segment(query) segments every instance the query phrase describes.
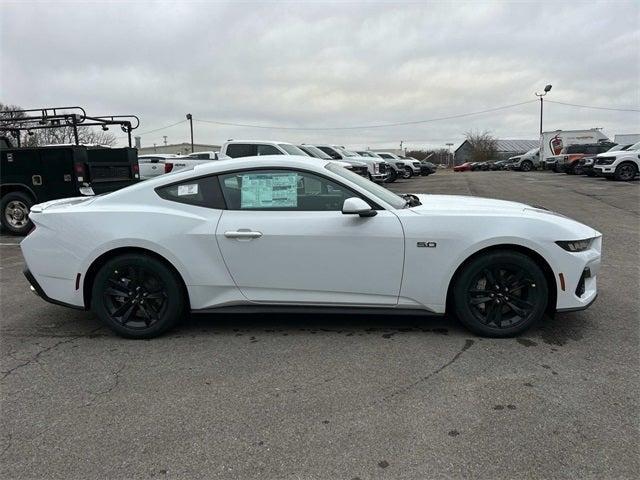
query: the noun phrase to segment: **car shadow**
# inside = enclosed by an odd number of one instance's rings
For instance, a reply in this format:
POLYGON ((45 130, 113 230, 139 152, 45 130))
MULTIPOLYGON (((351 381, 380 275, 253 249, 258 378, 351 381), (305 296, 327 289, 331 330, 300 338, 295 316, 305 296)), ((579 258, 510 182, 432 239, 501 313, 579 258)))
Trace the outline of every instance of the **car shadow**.
POLYGON ((445 316, 420 316, 345 314, 307 314, 281 313, 225 314, 205 313, 207 314, 193 314, 186 318, 172 334, 195 335, 202 333, 210 333, 228 335, 267 333, 286 335, 330 333, 341 334, 348 336, 374 334, 390 337, 397 334, 415 332, 430 333, 444 335, 469 336, 469 334, 456 320, 445 316))

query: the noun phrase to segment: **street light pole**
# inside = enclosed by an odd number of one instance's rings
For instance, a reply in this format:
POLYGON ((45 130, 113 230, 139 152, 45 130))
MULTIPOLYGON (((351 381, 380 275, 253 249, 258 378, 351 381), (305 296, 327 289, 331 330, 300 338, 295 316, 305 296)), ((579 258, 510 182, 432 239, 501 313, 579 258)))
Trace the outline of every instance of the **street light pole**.
POLYGON ((190 129, 191 147, 191 153, 194 153, 194 148, 193 131, 193 127, 192 114, 188 113, 187 115, 186 113, 186 118, 189 120, 190 124, 190 129))
POLYGON ((447 164, 447 167, 450 167, 449 166, 450 161, 453 165, 454 162, 452 157, 451 148, 453 145, 453 143, 446 143, 446 145, 448 148, 449 152, 447 164))
POLYGON ((540 94, 536 92, 535 95, 539 97, 540 99, 540 135, 542 135, 543 129, 543 97, 551 90, 552 86, 553 85, 547 84, 544 89, 544 92, 540 94))

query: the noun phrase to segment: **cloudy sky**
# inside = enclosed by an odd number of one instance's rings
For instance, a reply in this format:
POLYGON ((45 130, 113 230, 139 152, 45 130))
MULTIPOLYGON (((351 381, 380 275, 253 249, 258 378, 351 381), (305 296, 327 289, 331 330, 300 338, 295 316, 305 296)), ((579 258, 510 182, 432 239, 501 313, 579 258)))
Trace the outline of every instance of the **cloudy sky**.
MULTIPOLYGON (((441 146, 448 142, 461 143, 467 130, 489 130, 499 138, 537 139, 540 108, 533 93, 553 84, 547 100, 606 108, 640 109, 640 4, 639 0, 595 2, 400 2, 226 2, 4 1, 0 4, 0 101, 28 107, 82 105, 92 114, 135 113, 141 118, 142 145, 160 144, 166 134, 170 144, 189 140, 186 122, 157 132, 144 133, 184 120, 187 112, 193 113, 196 143, 219 143, 229 138, 251 138, 340 143, 354 147, 396 147, 402 139, 409 146, 441 146), (493 112, 424 123, 374 128, 335 129, 440 119, 529 101, 533 102, 493 112), (304 129, 263 129, 207 123, 203 121, 304 129)), ((640 133, 640 113, 581 108, 545 102, 544 130, 602 127, 607 134, 640 133)))

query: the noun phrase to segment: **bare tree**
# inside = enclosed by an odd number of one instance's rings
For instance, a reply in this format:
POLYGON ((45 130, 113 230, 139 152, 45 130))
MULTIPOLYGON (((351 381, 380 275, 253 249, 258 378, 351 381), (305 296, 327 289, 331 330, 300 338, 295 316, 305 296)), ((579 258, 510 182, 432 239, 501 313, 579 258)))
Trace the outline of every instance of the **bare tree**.
POLYGON ((485 131, 481 132, 477 131, 469 131, 465 133, 466 139, 471 148, 471 160, 477 162, 484 162, 495 158, 497 153, 497 140, 493 137, 489 131, 485 131))
MULTIPOLYGON (((72 126, 64 125, 57 128, 47 129, 38 129, 27 132, 25 131, 21 132, 21 144, 25 146, 39 146, 55 144, 75 144, 75 138, 72 126)), ((109 132, 101 130, 100 127, 88 127, 78 126, 78 140, 80 144, 96 144, 110 146, 114 146, 117 140, 116 136, 109 132)), ((5 118, 9 116, 8 112, 21 110, 21 106, 5 104, 0 102, 0 117, 5 118)), ((23 113, 13 114, 14 118, 21 118, 25 116, 23 113)), ((11 124, 4 126, 13 126, 11 124)))

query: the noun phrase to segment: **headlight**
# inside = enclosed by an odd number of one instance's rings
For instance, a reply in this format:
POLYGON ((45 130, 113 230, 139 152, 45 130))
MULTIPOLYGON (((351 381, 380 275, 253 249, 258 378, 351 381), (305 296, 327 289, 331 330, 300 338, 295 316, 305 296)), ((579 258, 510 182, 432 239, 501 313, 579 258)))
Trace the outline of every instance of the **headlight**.
POLYGON ((590 237, 589 239, 570 241, 558 241, 555 243, 565 250, 571 252, 581 252, 589 249, 594 239, 590 237))
POLYGON ((379 173, 380 169, 380 165, 377 163, 375 163, 374 166, 374 173, 379 173))

